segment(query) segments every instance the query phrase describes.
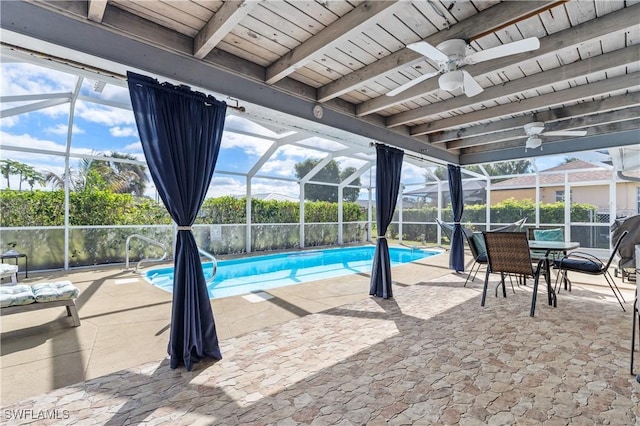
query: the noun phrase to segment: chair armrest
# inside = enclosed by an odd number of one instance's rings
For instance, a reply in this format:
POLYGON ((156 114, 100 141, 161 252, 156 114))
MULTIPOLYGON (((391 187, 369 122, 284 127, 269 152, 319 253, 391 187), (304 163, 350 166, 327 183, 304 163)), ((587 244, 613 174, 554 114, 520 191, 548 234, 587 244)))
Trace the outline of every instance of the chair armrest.
POLYGON ((600 259, 593 255, 589 253, 578 251, 572 251, 566 255, 561 259, 560 260, 572 258, 576 258, 585 260, 589 260, 595 263, 603 264, 603 263, 600 259))

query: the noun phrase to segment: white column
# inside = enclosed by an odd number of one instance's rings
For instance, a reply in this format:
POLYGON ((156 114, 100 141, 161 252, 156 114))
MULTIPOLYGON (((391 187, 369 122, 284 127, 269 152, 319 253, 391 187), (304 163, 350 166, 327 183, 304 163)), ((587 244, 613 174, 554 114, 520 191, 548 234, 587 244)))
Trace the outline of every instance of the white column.
POLYGON ((399 208, 398 223, 398 230, 399 236, 398 234, 399 243, 401 244, 403 240, 402 238, 403 232, 403 199, 404 185, 400 185, 399 198, 398 202, 397 204, 399 208))
POLYGON ((304 232, 305 224, 305 210, 304 199, 305 199, 304 195, 305 183, 301 181, 300 184, 299 208, 299 214, 300 218, 299 223, 300 228, 299 231, 299 236, 300 240, 299 245, 300 249, 305 247, 304 240, 305 242, 305 230, 304 232))
POLYGON ((564 187, 565 201, 564 208, 565 230, 565 241, 571 241, 571 237, 570 233, 571 231, 571 205, 572 201, 571 198, 571 189, 569 183, 569 174, 566 172, 564 175, 564 187))
POLYGON ((338 244, 343 246, 343 187, 341 184, 338 188, 338 244))
POLYGON ((252 213, 251 182, 251 176, 247 176, 246 185, 246 226, 245 239, 246 237, 245 246, 246 253, 250 253, 252 250, 252 234, 251 230, 252 220, 252 213))

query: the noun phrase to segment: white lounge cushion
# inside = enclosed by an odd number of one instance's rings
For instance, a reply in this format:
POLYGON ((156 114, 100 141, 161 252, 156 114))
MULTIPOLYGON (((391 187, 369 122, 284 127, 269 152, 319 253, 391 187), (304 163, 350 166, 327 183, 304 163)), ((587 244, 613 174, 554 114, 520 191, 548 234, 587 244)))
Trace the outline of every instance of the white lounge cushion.
POLYGON ((37 300, 30 285, 11 285, 9 286, 0 286, 0 307, 5 307, 31 304, 37 300))
POLYGON ((66 300, 76 298, 80 291, 68 280, 46 283, 34 284, 32 288, 37 302, 47 302, 61 300, 66 300))
POLYGON ((10 276, 17 273, 18 271, 18 266, 9 264, 0 263, 0 277, 3 277, 10 276))

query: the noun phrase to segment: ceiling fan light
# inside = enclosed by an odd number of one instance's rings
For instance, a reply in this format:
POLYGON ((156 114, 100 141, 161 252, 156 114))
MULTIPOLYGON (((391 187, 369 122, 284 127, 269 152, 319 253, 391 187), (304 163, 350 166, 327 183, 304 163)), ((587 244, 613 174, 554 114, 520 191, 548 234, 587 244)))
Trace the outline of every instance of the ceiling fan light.
POLYGON ((462 71, 457 70, 455 71, 447 72, 440 76, 438 81, 440 89, 447 91, 452 91, 459 88, 463 86, 463 75, 462 71))
POLYGON ((539 147, 543 144, 541 138, 535 137, 529 137, 526 142, 526 148, 529 149, 534 149, 539 147))

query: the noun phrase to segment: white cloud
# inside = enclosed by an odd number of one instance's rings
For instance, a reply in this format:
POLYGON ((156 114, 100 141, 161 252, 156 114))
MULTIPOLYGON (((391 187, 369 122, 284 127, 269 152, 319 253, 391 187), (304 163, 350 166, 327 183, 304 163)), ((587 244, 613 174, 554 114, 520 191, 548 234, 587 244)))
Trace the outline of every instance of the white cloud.
POLYGON ((135 125, 135 120, 132 111, 97 104, 90 102, 77 101, 76 106, 75 115, 89 122, 113 127, 123 125, 135 125))
MULTIPOLYGON (((0 80, 0 92, 7 96, 30 95, 36 95, 58 93, 70 93, 74 88, 77 78, 76 76, 32 64, 22 63, 4 63, 0 65, 2 77, 0 80)), ((40 113, 50 117, 57 117, 68 115, 69 111, 69 103, 63 104, 35 111, 31 113, 40 113)))
POLYGON ((285 159, 281 160, 277 159, 273 159, 266 162, 260 169, 259 173, 264 174, 270 174, 272 175, 294 177, 295 175, 295 164, 298 162, 293 159, 285 159))
POLYGON ((130 95, 127 87, 116 86, 112 84, 108 84, 103 88, 102 92, 96 92, 93 88, 96 80, 85 79, 81 92, 87 96, 99 99, 121 103, 130 106, 130 95))
POLYGON ((407 184, 416 183, 424 183, 426 170, 424 167, 418 167, 412 164, 405 162, 404 161, 402 169, 402 175, 401 179, 403 183, 407 184))
MULTIPOLYGON (((7 146, 28 147, 36 150, 38 149, 52 151, 59 151, 60 153, 64 153, 65 145, 54 142, 50 140, 40 139, 28 134, 13 134, 2 131, 0 133, 2 144, 7 146)), ((33 154, 25 153, 26 157, 33 154)))
POLYGON ((5 117, 0 120, 1 126, 1 127, 5 129, 10 128, 15 126, 19 123, 20 119, 20 115, 12 115, 14 116, 5 117))
MULTIPOLYGON (((45 128, 44 131, 47 133, 59 135, 66 135, 68 131, 68 125, 66 124, 57 124, 57 125, 50 127, 45 128)), ((73 126, 72 134, 84 134, 85 132, 83 129, 78 126, 74 125, 73 126)))
MULTIPOLYGON (((55 161, 62 161, 66 147, 65 144, 61 144, 50 140, 38 138, 28 134, 12 134, 4 131, 0 131, 0 145, 3 149, 3 157, 9 156, 13 159, 31 164, 31 160, 44 158, 55 159, 55 161), (55 155, 31 153, 11 150, 12 146, 23 148, 26 147, 35 151, 42 150, 55 152, 59 152, 61 156, 55 155)), ((86 148, 72 148, 71 153, 89 155, 94 154, 98 151, 86 148)))
POLYGON ((137 128, 133 127, 124 127, 117 126, 109 128, 109 131, 112 137, 127 137, 138 136, 138 133, 137 128))
POLYGON ((132 143, 125 146, 123 150, 126 152, 133 153, 142 153, 143 151, 142 146, 140 140, 136 142, 132 143))
POLYGON ((5 63, 1 64, 2 76, 0 83, 1 90, 4 95, 17 95, 40 94, 71 92, 77 80, 76 76, 51 69, 38 66, 33 64, 21 63, 5 63))
POLYGON ((207 198, 214 197, 226 196, 230 195, 235 196, 243 196, 246 192, 246 186, 243 179, 233 177, 226 175, 216 175, 214 172, 214 177, 207 193, 207 198))
POLYGON ((276 151, 276 155, 280 155, 284 157, 293 159, 297 161, 301 161, 310 158, 317 159, 321 159, 327 156, 328 154, 324 152, 298 146, 294 145, 285 145, 276 151))
POLYGON ((221 143, 221 149, 227 149, 238 148, 244 150, 245 154, 259 157, 263 155, 272 144, 273 142, 263 139, 228 132, 224 132, 221 143))

